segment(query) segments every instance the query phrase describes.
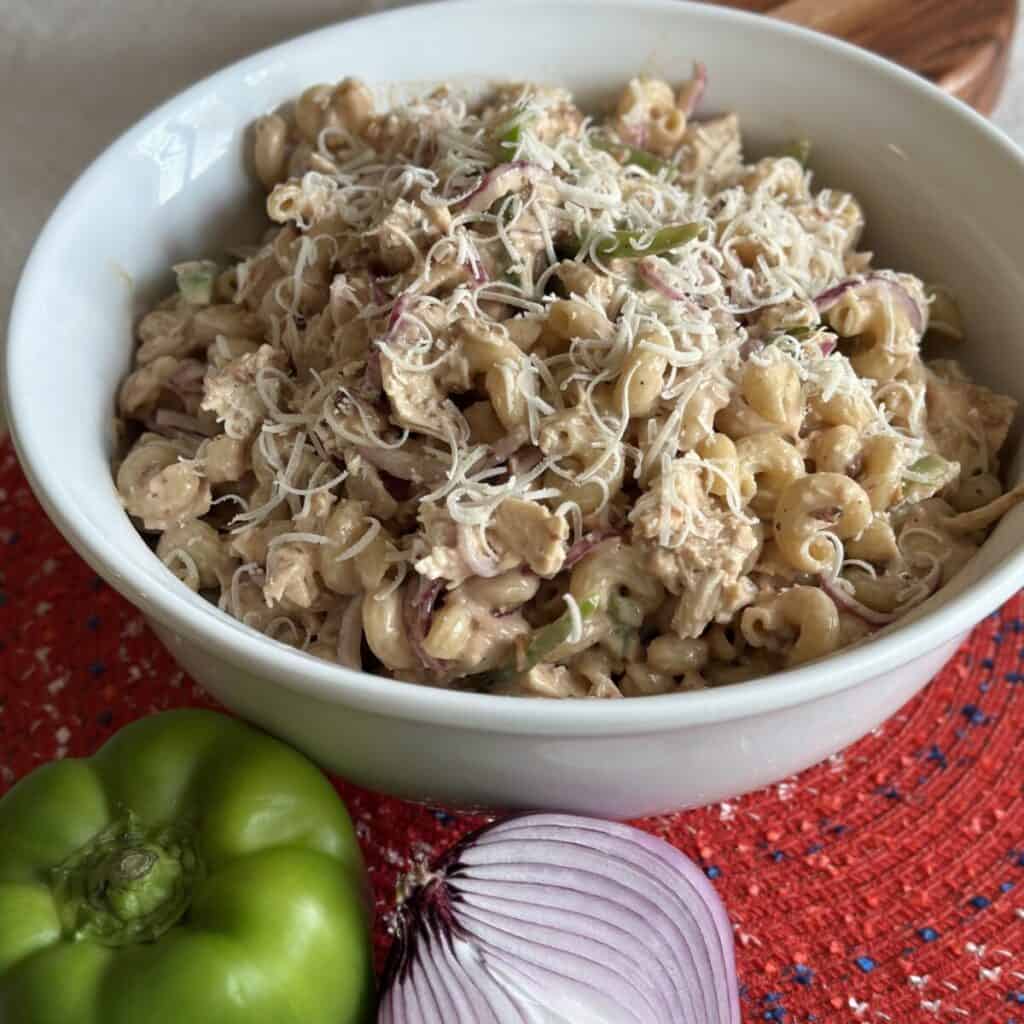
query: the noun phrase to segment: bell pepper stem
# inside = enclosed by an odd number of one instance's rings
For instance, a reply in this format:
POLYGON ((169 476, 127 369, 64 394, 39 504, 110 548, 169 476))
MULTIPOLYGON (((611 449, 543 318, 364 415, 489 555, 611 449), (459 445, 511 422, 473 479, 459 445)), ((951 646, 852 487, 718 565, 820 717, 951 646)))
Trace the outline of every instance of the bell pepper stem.
POLYGON ((157 855, 151 851, 142 849, 129 849, 115 858, 116 862, 110 873, 113 881, 124 883, 130 883, 138 880, 146 876, 158 859, 157 855))
POLYGON ((66 933, 76 938, 89 937, 109 947, 152 941, 175 925, 188 909, 193 886, 202 868, 188 833, 180 828, 141 829, 133 819, 105 828, 53 872, 52 887, 66 933))

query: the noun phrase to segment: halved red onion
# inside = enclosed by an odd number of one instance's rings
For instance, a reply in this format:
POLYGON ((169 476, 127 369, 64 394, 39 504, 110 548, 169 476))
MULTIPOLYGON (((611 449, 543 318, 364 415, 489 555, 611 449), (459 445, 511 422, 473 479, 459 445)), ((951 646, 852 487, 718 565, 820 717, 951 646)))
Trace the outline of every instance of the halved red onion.
POLYGON ((562 567, 563 571, 571 568, 604 541, 619 535, 617 530, 610 529, 591 531, 584 535, 569 548, 562 567))
POLYGON ((876 611, 859 601, 852 595, 847 592, 833 579, 822 575, 819 580, 821 588, 832 600, 839 607, 867 624, 877 628, 890 624, 897 618, 896 614, 876 611))
POLYGON ((879 284, 889 289, 896 300, 902 304, 910 318, 913 329, 919 333, 924 330, 925 315, 920 306, 907 289, 894 280, 879 274, 873 274, 859 275, 846 279, 815 297, 814 302, 816 309, 820 312, 825 312, 837 303, 848 290, 870 284, 879 284))
POLYGON ((403 617, 407 637, 414 653, 424 667, 437 674, 443 674, 447 663, 434 657, 425 650, 424 644, 429 628, 435 604, 446 583, 441 579, 428 579, 424 577, 417 577, 406 584, 403 596, 403 617))
POLYGON ((498 165, 482 176, 478 185, 462 202, 466 211, 479 213, 487 210, 495 200, 524 188, 529 183, 546 176, 547 172, 540 165, 527 161, 513 161, 498 165))
POLYGON ((417 1024, 439 1020, 447 1024, 617 1024, 637 1020, 649 1024, 740 1024, 732 929, 723 904, 700 869, 666 842, 626 825, 562 814, 535 814, 490 825, 459 843, 430 870, 423 870, 398 910, 395 941, 386 968, 378 1024, 417 1024))
POLYGON ((640 277, 664 297, 674 301, 686 301, 689 297, 683 292, 675 288, 662 277, 654 261, 650 258, 645 258, 640 260, 637 266, 640 277))

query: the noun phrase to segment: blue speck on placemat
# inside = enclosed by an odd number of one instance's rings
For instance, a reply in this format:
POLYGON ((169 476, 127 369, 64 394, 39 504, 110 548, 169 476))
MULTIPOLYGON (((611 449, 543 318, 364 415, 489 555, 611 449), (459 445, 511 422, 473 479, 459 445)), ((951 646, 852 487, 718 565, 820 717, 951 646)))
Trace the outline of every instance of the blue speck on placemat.
POLYGON ((973 725, 979 725, 988 723, 988 717, 981 708, 973 704, 965 704, 961 710, 961 714, 973 725))

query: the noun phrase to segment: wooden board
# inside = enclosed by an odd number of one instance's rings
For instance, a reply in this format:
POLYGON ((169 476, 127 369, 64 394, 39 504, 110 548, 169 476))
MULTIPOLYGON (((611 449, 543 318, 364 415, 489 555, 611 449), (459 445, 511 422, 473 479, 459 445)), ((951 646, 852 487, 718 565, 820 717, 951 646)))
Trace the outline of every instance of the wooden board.
POLYGON ((990 114, 997 101, 1006 76, 1008 56, 1017 14, 1017 0, 787 0, 722 0, 726 6, 754 10, 836 35, 881 54, 924 75, 985 114, 990 114))

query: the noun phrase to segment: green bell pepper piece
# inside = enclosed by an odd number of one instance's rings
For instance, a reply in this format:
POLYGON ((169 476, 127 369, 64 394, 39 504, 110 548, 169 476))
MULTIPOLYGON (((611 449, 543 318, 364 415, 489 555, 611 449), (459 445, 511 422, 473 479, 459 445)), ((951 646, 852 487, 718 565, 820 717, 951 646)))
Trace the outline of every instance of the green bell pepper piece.
MULTIPOLYGON (((523 660, 466 678, 466 682, 478 689, 489 690, 499 684, 508 682, 539 664, 569 638, 572 632, 573 616, 567 611, 558 618, 535 631, 528 643, 523 660)), ((581 620, 585 622, 600 609, 600 597, 592 596, 577 602, 581 620)))
POLYGON ((911 463, 906 468, 904 479, 909 484, 923 484, 927 486, 937 486, 948 481, 955 475, 955 468, 952 463, 938 455, 926 455, 911 463))
MULTIPOLYGON (((567 611, 557 619, 536 631, 527 647, 523 667, 518 671, 526 671, 538 664, 569 638, 572 632, 573 616, 567 611)), ((597 597, 589 597, 578 603, 581 621, 585 621, 595 613, 601 605, 597 597)))
POLYGON ((621 164, 625 166, 632 164, 641 168, 651 174, 657 174, 668 169, 674 169, 672 164, 659 158, 650 152, 598 136, 593 139, 594 147, 610 154, 621 164))
POLYGON ((529 121, 533 121, 523 114, 519 114, 500 124, 496 130, 496 140, 498 144, 498 152, 502 159, 509 159, 509 153, 517 147, 521 140, 524 126, 529 121))
POLYGON ((208 711, 182 710, 147 717, 121 730, 93 758, 56 761, 33 771, 0 800, 0 1021, 22 1024, 325 1024, 369 1024, 375 1014, 366 875, 350 819, 328 780, 309 762, 282 743, 231 718, 208 711))
POLYGON ((910 463, 907 469, 912 473, 918 473, 924 476, 938 477, 944 473, 949 463, 939 455, 927 455, 921 457, 918 461, 910 463))
POLYGON ((817 326, 813 327, 805 325, 785 326, 778 328, 778 333, 772 336, 765 344, 771 344, 780 338, 788 336, 796 340, 804 340, 810 337, 814 333, 820 329, 817 326))
POLYGON ((606 258, 637 258, 665 253, 689 243, 700 236, 704 230, 704 225, 697 223, 688 223, 667 226, 656 231, 644 246, 637 245, 644 233, 632 230, 623 230, 612 232, 610 237, 602 240, 596 247, 597 254, 606 258))
POLYGON ((183 262, 174 266, 179 292, 188 304, 199 306, 209 305, 212 301, 214 287, 218 271, 217 263, 206 260, 183 262))

